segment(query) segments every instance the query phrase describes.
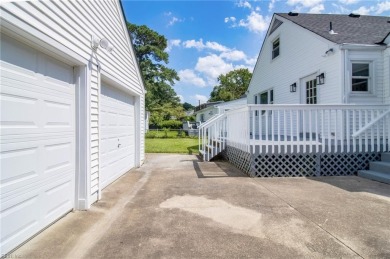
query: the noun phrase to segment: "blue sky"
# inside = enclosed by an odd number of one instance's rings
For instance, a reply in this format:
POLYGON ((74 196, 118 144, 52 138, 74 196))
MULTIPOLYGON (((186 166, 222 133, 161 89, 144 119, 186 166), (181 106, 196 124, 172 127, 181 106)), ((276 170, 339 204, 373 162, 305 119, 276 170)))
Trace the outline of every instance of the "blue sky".
POLYGON ((364 15, 373 15, 390 16, 390 0, 372 0, 368 1, 360 0, 272 0, 250 1, 240 0, 234 1, 137 1, 124 0, 123 5, 127 19, 131 22, 140 25, 145 25, 163 35, 168 39, 168 50, 170 57, 170 62, 168 66, 176 70, 182 79, 173 86, 182 101, 197 105, 199 100, 203 103, 207 101, 213 88, 217 83, 217 76, 238 68, 247 68, 252 72, 273 13, 294 11, 308 13, 321 13, 348 14, 352 12, 364 15))

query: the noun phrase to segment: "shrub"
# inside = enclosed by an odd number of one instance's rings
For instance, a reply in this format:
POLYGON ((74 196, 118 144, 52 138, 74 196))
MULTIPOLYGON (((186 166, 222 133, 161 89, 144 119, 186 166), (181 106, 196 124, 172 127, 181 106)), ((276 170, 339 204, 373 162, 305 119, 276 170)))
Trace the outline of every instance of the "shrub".
POLYGON ((155 138, 157 136, 157 132, 155 131, 149 130, 145 135, 146 138, 155 138))
POLYGON ((182 130, 179 130, 177 134, 177 137, 182 138, 186 137, 186 132, 182 130))
POLYGON ((182 123, 181 121, 173 120, 165 120, 158 124, 159 127, 162 128, 177 129, 182 128, 182 123))

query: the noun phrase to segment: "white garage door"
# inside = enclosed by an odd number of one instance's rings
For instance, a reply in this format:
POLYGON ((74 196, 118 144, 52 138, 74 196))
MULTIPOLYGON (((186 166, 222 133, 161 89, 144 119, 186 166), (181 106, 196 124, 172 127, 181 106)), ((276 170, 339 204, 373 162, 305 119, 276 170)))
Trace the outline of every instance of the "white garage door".
POLYGON ((0 122, 1 130, 1 161, 1 254, 6 253, 69 211, 74 207, 75 172, 75 91, 73 81, 73 68, 34 49, 1 34, 1 62, 0 66, 1 78, 1 118, 0 122))
POLYGON ((101 108, 100 112, 101 116, 101 121, 100 125, 101 129, 101 185, 102 189, 135 166, 135 134, 134 126, 135 122, 134 113, 134 98, 131 96, 115 88, 103 83, 101 90, 101 108))

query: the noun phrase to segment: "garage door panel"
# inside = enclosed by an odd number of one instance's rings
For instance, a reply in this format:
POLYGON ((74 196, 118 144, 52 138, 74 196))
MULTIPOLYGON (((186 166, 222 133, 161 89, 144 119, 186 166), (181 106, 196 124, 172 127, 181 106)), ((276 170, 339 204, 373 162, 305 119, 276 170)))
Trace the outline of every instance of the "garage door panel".
POLYGON ((101 91, 101 125, 100 129, 101 135, 101 182, 103 187, 107 186, 110 183, 129 170, 134 167, 135 161, 134 152, 135 154, 135 143, 134 126, 135 122, 134 115, 134 98, 131 96, 115 88, 103 84, 101 91))
POLYGON ((40 216, 39 209, 36 208, 39 198, 38 192, 34 192, 14 200, 10 201, 11 206, 7 206, 7 204, 2 205, 1 212, 1 230, 2 228, 1 246, 5 249, 17 245, 18 241, 22 236, 34 234, 37 230, 39 224, 39 220, 40 216), (15 222, 18 222, 17 226, 15 228, 15 222))
POLYGON ((4 150, 2 147, 1 156, 1 169, 2 173, 1 180, 1 195, 4 199, 4 195, 12 190, 23 187, 26 183, 30 183, 37 180, 36 179, 39 173, 39 150, 37 146, 30 146, 26 147, 10 150, 4 150))
MULTIPOLYGON (((70 139, 68 142, 57 143, 43 146, 44 166, 43 172, 45 178, 55 174, 67 174, 67 171, 73 169, 74 159, 73 152, 74 148, 70 139)), ((67 141, 65 138, 63 141, 67 141)))
POLYGON ((57 138, 36 141, 18 142, 10 144, 1 144, 1 159, 0 157, 2 175, 1 176, 1 184, 0 188, 2 200, 6 200, 25 192, 28 192, 36 188, 41 188, 38 186, 47 184, 65 176, 69 179, 74 179, 74 167, 75 159, 73 153, 74 147, 73 136, 61 138, 57 136, 57 138))
POLYGON ((1 206, 0 214, 1 222, 1 240, 2 252, 6 253, 69 211, 74 208, 75 188, 75 87, 73 83, 73 68, 66 64, 5 36, 1 35, 1 81, 2 87, 0 96, 1 108, 0 160, 1 172, 0 184, 1 206))
MULTIPOLYGON (((39 117, 36 115, 39 114, 39 106, 38 99, 33 97, 28 97, 24 95, 13 94, 8 92, 2 92, 0 95, 2 108, 1 111, 1 126, 2 130, 12 129, 19 128, 23 128, 27 130, 33 129, 37 129, 39 122, 39 117), (13 112, 6 112, 11 111, 13 112)), ((3 88, 2 91, 8 90, 3 88)))
POLYGON ((45 213, 44 218, 51 222, 55 220, 62 215, 64 211, 70 211, 73 207, 73 195, 69 196, 63 193, 74 193, 74 187, 72 179, 63 179, 62 181, 56 182, 51 186, 47 186, 43 193, 44 199, 46 204, 44 208, 45 213))
POLYGON ((56 101, 50 100, 44 100, 43 108, 46 112, 44 118, 45 118, 44 125, 45 128, 60 128, 64 130, 68 129, 72 130, 74 119, 73 112, 73 103, 63 101, 63 102, 56 101))
POLYGON ((30 91, 28 89, 20 89, 12 87, 4 86, 0 97, 2 107, 1 112, 1 120, 0 124, 2 131, 2 136, 13 134, 11 135, 26 134, 42 134, 60 132, 63 134, 71 132, 73 135, 75 126, 74 121, 74 102, 73 98, 62 96, 52 96, 30 91))

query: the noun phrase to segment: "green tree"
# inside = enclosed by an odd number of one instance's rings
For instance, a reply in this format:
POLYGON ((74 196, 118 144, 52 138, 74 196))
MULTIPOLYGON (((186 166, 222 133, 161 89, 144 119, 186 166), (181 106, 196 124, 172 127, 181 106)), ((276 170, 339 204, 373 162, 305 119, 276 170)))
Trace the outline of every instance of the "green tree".
POLYGON ((127 23, 127 27, 131 35, 136 54, 144 80, 146 89, 147 90, 145 104, 146 108, 152 113, 157 109, 166 104, 170 104, 172 106, 180 106, 180 100, 173 88, 174 82, 179 80, 177 73, 174 69, 169 68, 164 65, 169 63, 169 55, 165 50, 167 46, 167 39, 153 30, 144 25, 140 26, 131 23, 127 23))
POLYGON ((192 104, 185 102, 186 103, 182 103, 184 104, 182 105, 185 111, 191 110, 195 108, 192 104))
POLYGON ((246 69, 238 69, 231 71, 224 75, 223 74, 218 77, 219 84, 213 88, 212 92, 211 92, 209 101, 228 101, 237 99, 243 95, 244 95, 248 88, 252 75, 252 74, 249 70, 245 68, 246 69))

